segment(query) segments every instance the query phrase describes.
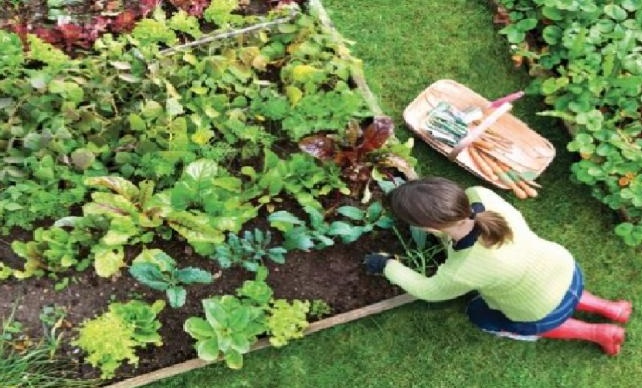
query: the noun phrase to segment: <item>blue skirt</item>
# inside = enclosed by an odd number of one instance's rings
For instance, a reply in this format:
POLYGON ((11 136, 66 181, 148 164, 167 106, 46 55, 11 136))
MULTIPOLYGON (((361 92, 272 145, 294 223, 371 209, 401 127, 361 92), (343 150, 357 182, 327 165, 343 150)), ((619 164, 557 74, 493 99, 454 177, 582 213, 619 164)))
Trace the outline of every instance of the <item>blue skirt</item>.
POLYGON ((536 335, 553 329, 559 326, 565 321, 572 316, 581 296, 583 289, 583 276, 581 270, 576 264, 572 282, 561 303, 550 313, 545 317, 537 321, 529 322, 519 322, 513 321, 506 317, 502 312, 490 308, 483 299, 478 294, 469 304, 466 311, 472 323, 473 323, 485 331, 494 332, 508 332, 525 336, 536 335))

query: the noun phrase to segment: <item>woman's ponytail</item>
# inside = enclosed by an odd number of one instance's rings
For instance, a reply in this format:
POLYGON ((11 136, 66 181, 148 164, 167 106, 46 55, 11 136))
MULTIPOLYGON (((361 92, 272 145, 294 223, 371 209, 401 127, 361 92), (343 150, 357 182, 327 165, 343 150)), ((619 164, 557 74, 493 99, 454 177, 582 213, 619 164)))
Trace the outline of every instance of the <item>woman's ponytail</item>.
POLYGON ((480 237, 483 245, 487 247, 500 246, 506 242, 511 241, 513 237, 513 233, 504 217, 493 211, 484 211, 482 212, 476 213, 474 218, 476 227, 480 230, 480 237))

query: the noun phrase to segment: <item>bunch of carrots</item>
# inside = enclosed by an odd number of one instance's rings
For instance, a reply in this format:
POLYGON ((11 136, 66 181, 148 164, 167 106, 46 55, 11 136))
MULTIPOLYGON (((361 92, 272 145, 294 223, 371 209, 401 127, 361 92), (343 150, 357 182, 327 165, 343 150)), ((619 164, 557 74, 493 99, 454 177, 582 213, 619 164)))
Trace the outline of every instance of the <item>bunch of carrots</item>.
POLYGON ((516 171, 508 164, 498 159, 495 151, 496 145, 483 137, 475 141, 466 149, 472 160, 486 177, 492 181, 499 181, 509 187, 518 198, 523 199, 537 197, 538 193, 536 188, 542 188, 539 184, 529 179, 523 174, 516 171))

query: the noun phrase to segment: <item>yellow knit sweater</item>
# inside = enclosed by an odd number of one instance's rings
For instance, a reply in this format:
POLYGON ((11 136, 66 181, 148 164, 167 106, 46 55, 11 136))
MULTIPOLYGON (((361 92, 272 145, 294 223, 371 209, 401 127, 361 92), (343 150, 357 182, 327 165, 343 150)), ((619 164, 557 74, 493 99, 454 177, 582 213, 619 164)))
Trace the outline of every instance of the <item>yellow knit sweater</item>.
POLYGON ((513 232, 513 241, 504 244, 497 248, 485 248, 479 241, 470 247, 459 250, 454 250, 451 242, 447 242, 448 257, 433 276, 426 277, 408 268, 396 260, 389 260, 384 270, 384 274, 392 283, 397 285, 413 296, 429 301, 440 301, 454 298, 476 289, 491 308, 501 310, 510 320, 525 322, 536 321, 546 316, 560 303, 571 283, 575 266, 573 257, 568 250, 558 244, 538 237, 529 227, 520 212, 492 191, 485 188, 476 186, 465 190, 470 202, 481 202, 487 210, 492 210, 504 216, 513 232))

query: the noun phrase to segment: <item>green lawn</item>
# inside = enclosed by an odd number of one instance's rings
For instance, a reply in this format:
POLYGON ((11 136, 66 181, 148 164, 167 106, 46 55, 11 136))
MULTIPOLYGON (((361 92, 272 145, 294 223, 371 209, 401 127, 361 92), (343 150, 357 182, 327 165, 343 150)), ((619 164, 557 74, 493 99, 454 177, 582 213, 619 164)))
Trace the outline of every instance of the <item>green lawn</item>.
MULTIPOLYGON (((603 355, 597 346, 587 343, 546 340, 530 343, 495 338, 474 328, 463 315, 464 299, 441 304, 418 302, 371 317, 316 333, 280 349, 265 349, 246 356, 244 369, 232 372, 221 365, 214 365, 149 385, 155 387, 503 387, 638 387, 642 378, 642 326, 636 309, 628 326, 627 340, 620 355, 612 359, 603 355)), ((451 78, 467 85, 488 98, 496 98, 525 87, 530 80, 525 70, 512 68, 507 45, 492 23, 492 11, 485 1, 459 1, 417 0, 398 2, 387 0, 325 0, 324 4, 339 31, 347 38, 356 42, 352 53, 363 60, 367 80, 385 112, 393 117, 397 126, 397 136, 405 140, 409 135, 401 118, 405 106, 430 83, 443 78, 451 78)), ((565 151, 568 136, 559 122, 535 115, 546 108, 538 97, 527 97, 515 103, 514 113, 556 145, 558 155, 539 181, 544 187, 537 198, 521 202, 506 191, 504 196, 522 210, 535 232, 569 247, 585 270, 587 288, 605 297, 629 297, 637 308, 640 304, 642 259, 641 250, 627 247, 612 232, 617 216, 590 196, 590 188, 570 182, 569 168, 576 156, 565 151)), ((414 155, 420 160, 419 173, 445 176, 466 185, 484 184, 417 140, 414 155)))

